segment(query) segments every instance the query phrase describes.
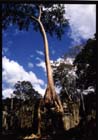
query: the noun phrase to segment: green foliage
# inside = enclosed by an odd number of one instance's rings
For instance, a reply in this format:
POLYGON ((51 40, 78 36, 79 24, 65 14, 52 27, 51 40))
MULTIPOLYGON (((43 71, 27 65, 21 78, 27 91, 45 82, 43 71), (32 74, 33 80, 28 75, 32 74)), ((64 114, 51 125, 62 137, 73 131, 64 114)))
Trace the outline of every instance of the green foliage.
POLYGON ((17 96, 15 97, 19 98, 23 100, 26 100, 33 99, 33 100, 41 97, 41 95, 36 91, 34 89, 32 85, 29 81, 20 81, 22 82, 18 81, 15 85, 14 88, 16 89, 12 92, 17 96))
MULTIPOLYGON (((20 30, 24 29, 28 30, 31 24, 32 25, 33 23, 33 27, 36 31, 40 30, 39 27, 38 23, 36 21, 32 20, 31 16, 33 16, 37 18, 39 14, 39 9, 38 4, 24 4, 6 3, 7 4, 2 4, 2 26, 5 30, 12 22, 13 25, 17 25, 18 26, 20 30)), ((47 5, 48 4, 44 4, 43 6, 42 4, 42 13, 41 20, 47 33, 49 33, 52 37, 52 35, 56 34, 56 36, 60 39, 62 35, 64 32, 64 28, 67 24, 68 26, 68 20, 66 20, 65 15, 65 8, 63 4, 54 4, 56 5, 51 4, 47 5)))
POLYGON ((73 65, 71 64, 67 64, 64 62, 60 63, 60 64, 56 66, 55 64, 53 67, 53 74, 55 85, 61 89, 60 92, 60 96, 62 101, 71 99, 76 100, 76 89, 75 80, 75 76, 71 74, 68 74, 70 73, 68 72, 73 70, 73 65))
POLYGON ((97 64, 96 63, 97 59, 96 52, 97 47, 96 44, 96 38, 92 39, 89 39, 86 44, 81 51, 76 57, 74 63, 74 64, 77 68, 77 69, 76 73, 78 77, 77 80, 77 87, 79 88, 86 89, 90 86, 93 86, 95 89, 96 85, 96 68, 97 64))
POLYGON ((68 82, 68 77, 67 79, 68 71, 72 69, 72 65, 68 64, 66 64, 63 62, 62 64, 61 62, 59 66, 55 66, 53 73, 54 79, 56 86, 60 87, 61 86, 66 86, 66 85, 68 82))
POLYGON ((37 113, 38 109, 39 102, 41 98, 41 95, 36 91, 34 89, 32 85, 29 81, 19 81, 15 84, 14 89, 13 95, 14 94, 15 94, 14 98, 9 98, 2 101, 3 108, 3 112, 4 111, 6 107, 6 112, 8 113, 7 120, 8 130, 12 129, 11 130, 11 131, 15 130, 17 133, 17 129, 23 129, 25 128, 26 130, 31 129, 32 131, 32 124, 36 122, 33 122, 34 118, 35 120, 35 116, 37 119, 37 115, 34 114, 38 114, 37 113), (16 120, 17 118, 17 122, 16 120))

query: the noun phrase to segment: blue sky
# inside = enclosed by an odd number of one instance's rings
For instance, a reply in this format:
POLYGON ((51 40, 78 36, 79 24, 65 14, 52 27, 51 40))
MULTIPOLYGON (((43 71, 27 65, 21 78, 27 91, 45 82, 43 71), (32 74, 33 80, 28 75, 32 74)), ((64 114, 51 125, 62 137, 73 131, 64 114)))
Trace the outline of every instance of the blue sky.
MULTIPOLYGON (((24 80, 29 80, 37 91, 43 95, 44 93, 47 81, 46 74, 44 59, 44 55, 43 50, 44 52, 43 40, 41 35, 40 32, 35 32, 31 26, 28 32, 23 30, 24 31, 19 31, 17 27, 12 25, 5 31, 2 31, 2 57, 3 69, 2 73, 3 79, 2 85, 3 89, 3 96, 6 97, 10 97, 10 95, 13 91, 13 87, 15 83, 19 80, 21 81, 24 80)), ((55 61, 59 59, 67 52, 70 47, 81 44, 87 40, 88 38, 93 37, 93 36, 96 31, 96 9, 95 5, 67 5, 65 6, 66 10, 66 16, 70 19, 69 22, 69 27, 65 28, 65 33, 62 37, 61 41, 57 40, 56 37, 51 37, 47 35, 49 43, 50 56, 50 60, 55 61), (78 14, 77 12, 78 9, 78 14)))

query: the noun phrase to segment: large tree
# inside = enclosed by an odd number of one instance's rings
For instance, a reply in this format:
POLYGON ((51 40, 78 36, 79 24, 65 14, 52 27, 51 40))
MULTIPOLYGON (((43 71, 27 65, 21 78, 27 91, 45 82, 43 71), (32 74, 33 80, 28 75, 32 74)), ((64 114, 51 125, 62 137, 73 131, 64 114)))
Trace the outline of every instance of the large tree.
POLYGON ((88 90, 90 87, 94 89, 96 94, 96 75, 97 77, 96 73, 97 61, 96 63, 97 59, 96 50, 97 50, 96 43, 96 37, 92 38, 94 39, 89 39, 82 49, 81 50, 79 54, 77 55, 75 59, 74 64, 76 67, 77 68, 76 72, 77 76, 76 83, 77 88, 80 89, 81 101, 82 101, 83 111, 85 112, 84 98, 83 93, 84 90, 88 90))
POLYGON ((56 34, 56 36, 60 39, 62 34, 64 33, 64 29, 65 25, 67 25, 68 22, 67 21, 65 18, 65 10, 64 5, 60 4, 48 5, 39 4, 41 5, 35 4, 16 4, 10 3, 12 4, 3 4, 2 7, 2 25, 5 30, 9 24, 12 23, 18 25, 19 29, 28 29, 30 24, 33 24, 34 29, 37 30, 39 29, 43 37, 45 53, 45 61, 46 65, 47 75, 48 82, 46 91, 45 96, 45 103, 47 99, 48 102, 51 102, 55 100, 59 106, 59 111, 61 107, 61 106, 60 102, 56 95, 54 85, 52 73, 49 56, 48 42, 46 32, 50 34, 51 35, 56 34))
POLYGON ((96 42, 96 37, 92 39, 89 39, 86 44, 82 49, 78 55, 77 55, 75 59, 74 64, 77 68, 76 72, 77 76, 77 87, 84 90, 87 89, 87 88, 92 86, 95 90, 96 86, 96 70, 97 64, 96 66, 97 61, 96 63, 97 58, 96 51, 97 51, 96 42))
POLYGON ((75 95, 75 89, 76 91, 75 86, 75 80, 76 78, 74 74, 72 74, 76 72, 75 71, 73 65, 69 63, 66 63, 66 59, 64 60, 63 58, 62 62, 58 63, 60 62, 54 62, 52 66, 53 68, 53 75, 55 84, 59 89, 60 87, 60 96, 62 100, 63 101, 67 99, 68 100, 72 100, 73 92, 75 95))
POLYGON ((12 3, 8 4, 2 4, 2 26, 5 30, 10 24, 10 23, 14 24, 18 26, 20 30, 23 29, 29 30, 29 25, 33 25, 34 30, 38 31, 39 30, 42 35, 44 43, 45 57, 45 61, 47 74, 48 84, 47 82, 47 87, 44 98, 45 103, 46 107, 50 105, 51 104, 56 107, 57 112, 62 112, 63 114, 63 108, 60 100, 57 95, 55 90, 53 78, 51 66, 50 62, 49 55, 48 41, 46 33, 48 33, 52 36, 55 34, 60 40, 63 33, 64 33, 64 29, 67 24, 68 26, 68 20, 66 20, 65 15, 65 6, 62 4, 25 4, 19 4, 12 3))
POLYGON ((24 101, 28 100, 33 99, 33 100, 37 98, 41 98, 41 95, 36 91, 35 90, 32 85, 31 82, 27 81, 18 81, 14 86, 14 91, 13 92, 16 96, 18 98, 24 101))

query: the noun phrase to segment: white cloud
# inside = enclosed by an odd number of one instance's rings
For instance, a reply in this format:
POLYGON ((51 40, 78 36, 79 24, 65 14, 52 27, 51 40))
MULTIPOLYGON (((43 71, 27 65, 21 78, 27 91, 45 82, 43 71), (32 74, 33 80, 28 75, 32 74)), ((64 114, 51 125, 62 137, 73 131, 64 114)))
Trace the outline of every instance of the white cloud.
POLYGON ((68 57, 67 57, 65 61, 66 64, 70 64, 73 65, 74 58, 68 57))
POLYGON ((31 58, 33 58, 35 56, 31 54, 30 57, 31 58))
POLYGON ((44 61, 38 57, 36 57, 36 61, 37 60, 40 62, 36 64, 36 66, 41 67, 46 74, 46 66, 44 61))
MULTIPOLYGON (((10 55, 10 49, 13 44, 13 41, 7 38, 5 39, 6 41, 3 40, 2 44, 3 42, 2 55, 10 55)), ((3 32, 3 34, 4 34, 4 33, 3 32)))
MULTIPOLYGON (((45 89, 47 88, 42 89, 44 88, 41 88, 41 86, 37 84, 34 84, 33 88, 34 86, 34 90, 35 88, 37 92, 38 91, 43 97, 45 93, 45 89)), ((46 86, 45 85, 45 87, 46 87, 46 86)))
POLYGON ((43 60, 38 57, 36 57, 36 60, 41 61, 43 60))
POLYGON ((52 65, 54 61, 52 60, 50 60, 50 62, 52 65))
POLYGON ((52 65, 53 63, 54 65, 54 61, 57 67, 58 65, 59 67, 60 63, 63 63, 73 65, 74 58, 69 57, 65 58, 67 59, 59 58, 55 61, 52 60, 50 61, 52 65))
POLYGON ((29 61, 28 66, 29 68, 33 68, 35 66, 30 62, 29 61))
POLYGON ((13 89, 12 88, 8 88, 3 90, 3 95, 4 97, 2 98, 8 98, 6 97, 10 98, 13 92, 13 89))
POLYGON ((5 47, 3 47, 2 51, 2 55, 4 55, 8 52, 9 48, 5 47))
POLYGON ((5 55, 2 60, 3 68, 2 76, 3 78, 3 85, 7 85, 8 86, 4 88, 3 86, 3 96, 6 96, 7 95, 7 90, 9 95, 11 91, 12 92, 14 84, 18 81, 24 81, 22 80, 30 81, 34 87, 39 88, 34 90, 37 90, 39 93, 44 94, 43 91, 44 93, 44 89, 43 89, 40 87, 45 85, 43 80, 39 79, 36 75, 36 74, 31 71, 27 72, 23 67, 23 66, 20 65, 16 62, 12 60, 9 60, 5 55), (5 93, 6 95, 4 95, 5 93))
POLYGON ((36 53, 42 56, 44 56, 44 53, 41 51, 37 50, 36 53))
POLYGON ((46 72, 46 68, 45 63, 44 61, 41 61, 37 64, 35 65, 42 68, 44 72, 46 72))
POLYGON ((65 60, 63 58, 59 58, 55 61, 60 63, 65 60))
POLYGON ((82 4, 66 4, 65 7, 66 12, 65 16, 69 19, 69 23, 71 28, 71 32, 72 31, 70 35, 74 40, 74 42, 75 40, 78 44, 80 40, 79 41, 79 37, 81 37, 85 39, 87 39, 93 37, 93 36, 96 31, 96 5, 92 4, 86 4, 88 5, 82 4))

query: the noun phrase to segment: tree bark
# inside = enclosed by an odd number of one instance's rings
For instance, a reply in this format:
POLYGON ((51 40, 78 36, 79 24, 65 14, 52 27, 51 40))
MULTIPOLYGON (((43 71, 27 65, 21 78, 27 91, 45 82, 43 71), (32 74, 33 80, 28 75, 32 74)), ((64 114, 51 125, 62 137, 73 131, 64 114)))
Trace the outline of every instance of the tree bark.
MULTIPOLYGON (((40 29, 43 37, 44 45, 45 62, 46 66, 47 78, 47 83, 48 81, 47 86, 47 87, 44 97, 44 102, 46 105, 48 101, 48 105, 52 103, 53 103, 54 107, 55 107, 55 111, 60 112, 61 116, 63 116, 63 111, 64 113, 63 109, 63 105, 62 107, 61 101, 57 94, 56 93, 54 83, 52 72, 51 64, 50 63, 49 52, 48 41, 46 33, 43 25, 41 21, 41 7, 39 7, 39 14, 38 18, 31 16, 32 19, 39 23, 40 29)), ((41 108, 41 104, 40 102, 38 109, 38 120, 39 118, 38 123, 38 132, 39 136, 41 133, 41 129, 40 131, 41 125, 41 111, 40 106, 41 108)), ((62 122, 63 122, 62 118, 64 117, 61 117, 62 122)))
POLYGON ((45 53, 44 51, 45 57, 46 70, 47 74, 47 81, 48 79, 47 87, 44 98, 45 103, 47 102, 51 104, 53 102, 55 105, 56 109, 60 111, 61 112, 63 112, 63 108, 60 100, 55 91, 55 88, 53 79, 52 70, 49 57, 49 52, 48 41, 46 33, 43 25, 41 21, 42 7, 42 5, 40 5, 39 8, 39 16, 37 18, 33 16, 30 17, 34 20, 39 24, 43 38, 44 44, 44 49, 45 53))
POLYGON ((42 99, 40 99, 38 107, 38 131, 37 133, 40 137, 41 135, 41 105, 42 99))
POLYGON ((53 101, 57 110, 59 111, 57 112, 63 112, 63 108, 61 102, 59 98, 56 94, 54 83, 52 72, 52 70, 49 57, 49 50, 47 36, 43 25, 41 21, 39 19, 38 21, 40 26, 41 32, 43 36, 44 45, 45 55, 45 62, 46 66, 47 76, 48 82, 47 87, 44 98, 46 99, 47 98, 50 103, 53 101))

